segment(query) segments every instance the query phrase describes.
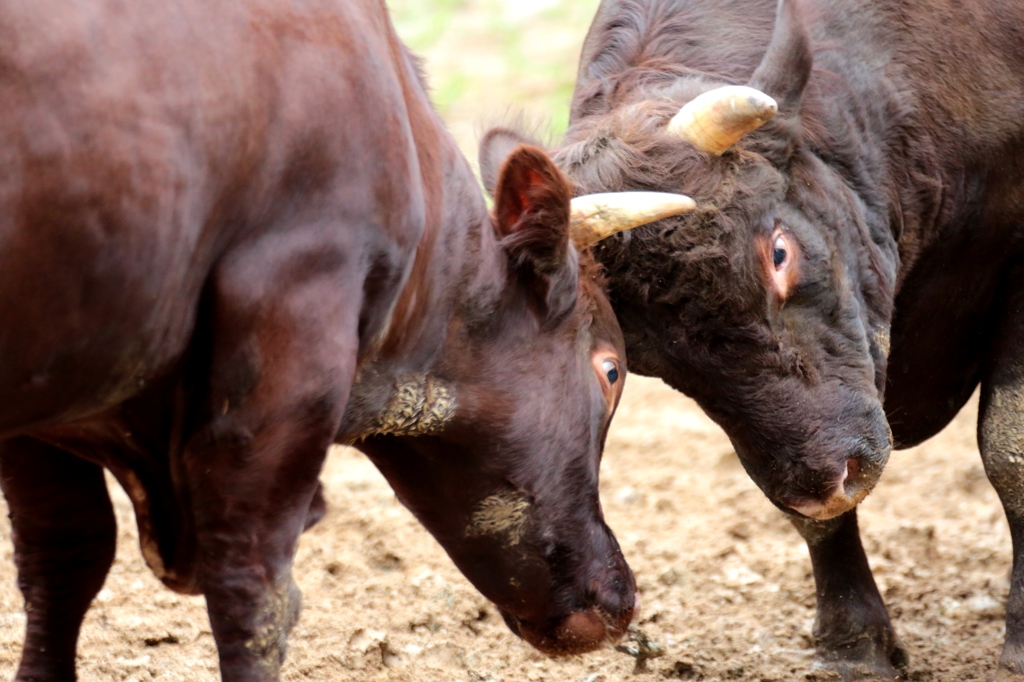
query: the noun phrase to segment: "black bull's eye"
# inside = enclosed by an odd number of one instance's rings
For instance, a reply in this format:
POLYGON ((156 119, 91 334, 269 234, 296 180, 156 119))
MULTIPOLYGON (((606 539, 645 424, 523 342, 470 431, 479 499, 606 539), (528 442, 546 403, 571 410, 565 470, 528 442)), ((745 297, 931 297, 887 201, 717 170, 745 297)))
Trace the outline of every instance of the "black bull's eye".
POLYGON ((776 239, 773 250, 773 260, 774 266, 778 269, 786 262, 787 254, 785 240, 780 237, 776 239))
POLYGON ((619 373, 616 364, 611 360, 603 360, 602 367, 605 371, 608 382, 613 385, 619 379, 619 373))
POLYGON ((780 267, 785 260, 786 254, 785 249, 780 249, 776 248, 773 252, 773 259, 775 267, 780 267))

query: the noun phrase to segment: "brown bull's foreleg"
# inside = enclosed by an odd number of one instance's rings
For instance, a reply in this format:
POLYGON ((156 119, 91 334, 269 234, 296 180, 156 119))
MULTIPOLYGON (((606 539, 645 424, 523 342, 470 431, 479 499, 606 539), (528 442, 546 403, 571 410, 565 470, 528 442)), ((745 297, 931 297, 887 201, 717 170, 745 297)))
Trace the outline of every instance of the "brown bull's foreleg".
POLYGON ((979 445, 987 476, 1000 497, 1010 528, 1013 552, 1013 563, 1009 596, 1006 607, 1006 633, 1000 664, 1002 677, 1024 676, 1024 312, 1024 292, 1012 296, 1005 309, 1007 314, 998 328, 989 361, 982 378, 979 423, 979 445))
MULTIPOLYGON (((348 258, 326 258, 314 225, 305 235, 300 227, 290 228, 296 251, 276 242, 265 249, 259 244, 226 260, 216 276, 216 317, 210 321, 210 380, 198 418, 200 425, 188 438, 181 456, 195 528, 198 557, 198 586, 205 597, 220 660, 222 678, 229 682, 269 682, 277 679, 285 657, 287 635, 299 616, 300 593, 292 579, 292 562, 301 533, 322 509, 318 478, 326 453, 338 430, 355 373, 362 279, 343 268, 348 258), (293 264, 323 261, 323 268, 299 268, 293 264)), ((329 224, 329 234, 338 234, 336 226, 329 224)))
POLYGON ((846 680, 866 677, 895 679, 908 662, 908 656, 895 634, 885 606, 873 578, 859 536, 855 509, 834 519, 822 522, 790 518, 793 524, 807 542, 816 586, 817 610, 814 631, 816 646, 816 665, 838 673, 846 680))
POLYGON ((101 588, 115 555, 116 524, 101 467, 43 443, 27 438, 17 438, 0 444, 0 483, 9 506, 19 586, 24 595, 27 619, 25 643, 16 679, 24 681, 66 681, 75 679, 75 655, 80 626, 91 601, 101 588))
POLYGON ((223 432, 211 440, 217 451, 196 447, 188 455, 206 463, 190 472, 200 557, 199 584, 206 599, 224 681, 276 681, 285 657, 287 636, 298 618, 301 596, 292 578, 291 564, 317 485, 317 475, 329 443, 328 429, 310 428, 310 424, 297 424, 282 441, 257 432, 248 444, 225 443, 223 432), (268 461, 280 452, 281 462, 268 461))

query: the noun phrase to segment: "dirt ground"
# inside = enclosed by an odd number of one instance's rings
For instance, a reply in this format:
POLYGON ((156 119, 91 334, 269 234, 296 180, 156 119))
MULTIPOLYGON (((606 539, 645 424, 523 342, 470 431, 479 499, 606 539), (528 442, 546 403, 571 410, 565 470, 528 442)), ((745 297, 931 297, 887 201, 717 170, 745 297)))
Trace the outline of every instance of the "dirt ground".
MULTIPOLYGON (((641 627, 666 649, 665 656, 648 663, 649 672, 634 674, 632 658, 611 650, 554 661, 533 652, 508 631, 493 607, 455 570, 441 549, 397 501, 384 480, 359 452, 340 448, 333 452, 323 477, 331 512, 302 541, 294 571, 304 594, 304 612, 292 636, 283 680, 434 682, 612 682, 620 680, 801 680, 810 673, 813 593, 808 556, 801 539, 747 478, 724 435, 688 400, 654 380, 630 377, 611 433, 601 474, 605 512, 638 578, 643 604, 641 627)), ((912 659, 910 680, 980 680, 992 676, 1001 645, 1010 556, 1010 532, 979 463, 974 436, 974 401, 944 433, 916 450, 895 453, 877 490, 862 505, 862 531, 876 578, 912 659)), ((214 644, 201 598, 179 596, 162 587, 141 561, 130 503, 114 484, 120 532, 117 562, 86 621, 80 645, 79 678, 85 681, 201 681, 217 679, 214 644)), ((17 662, 24 621, 5 522, 0 548, 0 678, 11 679, 17 662)))

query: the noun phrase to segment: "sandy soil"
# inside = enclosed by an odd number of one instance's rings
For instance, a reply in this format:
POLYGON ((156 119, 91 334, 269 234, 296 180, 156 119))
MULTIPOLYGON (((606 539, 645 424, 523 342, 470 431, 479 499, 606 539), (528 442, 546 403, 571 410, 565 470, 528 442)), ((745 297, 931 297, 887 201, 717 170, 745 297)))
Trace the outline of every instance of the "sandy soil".
MULTIPOLYGON (((601 469, 606 515, 637 575, 644 606, 640 626, 667 651, 634 677, 632 658, 611 650, 555 662, 540 656, 508 632, 497 613, 454 568, 434 540, 404 510, 373 466, 355 450, 337 449, 323 474, 331 510, 322 523, 304 536, 294 570, 306 600, 302 619, 293 633, 283 680, 354 680, 502 682, 536 681, 609 682, 620 680, 789 680, 829 678, 810 672, 813 595, 808 556, 801 539, 745 476, 725 436, 689 401, 656 381, 630 376, 601 469)), ((992 676, 1001 645, 1011 541, 1000 507, 981 470, 974 438, 974 401, 944 433, 919 449, 894 454, 881 484, 862 506, 862 529, 872 565, 899 632, 912 654, 912 680, 977 680, 992 676)), ((202 599, 178 596, 162 587, 141 562, 132 512, 123 492, 115 490, 120 532, 117 562, 87 619, 80 645, 80 680, 217 680, 215 651, 202 599)), ((5 522, 0 553, 0 677, 11 679, 17 662, 24 620, 5 522)))

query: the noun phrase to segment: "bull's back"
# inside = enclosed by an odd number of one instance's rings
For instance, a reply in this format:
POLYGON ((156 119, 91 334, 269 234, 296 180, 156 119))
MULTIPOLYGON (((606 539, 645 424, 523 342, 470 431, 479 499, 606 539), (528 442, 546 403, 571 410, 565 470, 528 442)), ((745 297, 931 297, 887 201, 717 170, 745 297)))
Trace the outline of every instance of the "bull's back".
POLYGON ((365 230, 370 247, 408 252, 417 237, 415 216, 381 212, 381 204, 409 185, 415 161, 393 49, 384 30, 381 3, 332 1, 294 6, 288 2, 91 2, 67 3, 26 1, 0 7, 0 203, 0 433, 36 424, 70 419, 120 401, 178 361, 189 345, 203 291, 220 258, 269 233, 281 233, 310 213, 337 217, 339 243, 355 244, 351 230, 365 230))
MULTIPOLYGON (((832 98, 844 89, 847 96, 877 99, 890 86, 913 99, 923 123, 944 126, 950 139, 964 139, 983 146, 994 138, 1003 141, 1024 128, 1019 112, 1024 103, 1024 82, 1019 75, 1024 69, 1024 5, 1013 0, 979 0, 967 3, 956 0, 831 0, 825 3, 798 3, 813 40, 816 71, 811 80, 821 82, 832 98)), ((636 67, 684 66, 713 78, 742 84, 750 77, 763 56, 774 26, 776 0, 603 0, 582 53, 577 98, 592 81, 636 67)))

